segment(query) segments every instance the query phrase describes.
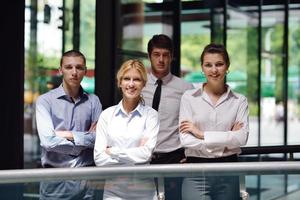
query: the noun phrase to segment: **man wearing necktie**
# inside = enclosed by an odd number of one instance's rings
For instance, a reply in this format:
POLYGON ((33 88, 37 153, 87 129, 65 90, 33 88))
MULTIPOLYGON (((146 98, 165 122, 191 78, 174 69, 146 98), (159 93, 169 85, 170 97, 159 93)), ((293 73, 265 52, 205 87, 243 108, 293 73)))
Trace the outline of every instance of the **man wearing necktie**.
MULTIPOLYGON (((152 37, 148 43, 148 55, 151 65, 151 72, 148 76, 148 81, 142 93, 146 104, 151 106, 158 111, 160 123, 160 127, 158 135, 156 147, 153 154, 151 164, 173 164, 180 163, 185 159, 184 150, 180 144, 178 125, 179 110, 181 97, 185 91, 193 88, 192 84, 186 82, 180 78, 170 73, 171 68, 171 64, 173 57, 173 44, 171 39, 167 35, 159 34, 152 37)), ((165 180, 165 192, 166 200, 170 199, 172 200, 181 199, 181 183, 180 179, 169 178, 165 180)))

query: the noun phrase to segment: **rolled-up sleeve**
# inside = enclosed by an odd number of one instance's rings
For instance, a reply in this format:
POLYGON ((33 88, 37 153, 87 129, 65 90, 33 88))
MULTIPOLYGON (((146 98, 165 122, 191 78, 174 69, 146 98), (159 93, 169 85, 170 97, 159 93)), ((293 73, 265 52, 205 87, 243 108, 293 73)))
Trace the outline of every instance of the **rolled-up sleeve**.
POLYGON ((118 160, 113 158, 105 152, 108 145, 108 137, 107 131, 109 114, 107 111, 103 111, 105 112, 102 112, 98 121, 96 129, 96 137, 94 151, 94 159, 96 166, 101 166, 118 164, 119 162, 118 160))
POLYGON ((50 104, 46 99, 40 98, 39 98, 36 103, 36 117, 37 127, 41 145, 44 148, 48 151, 52 151, 63 154, 74 155, 76 156, 80 154, 81 150, 82 149, 76 148, 74 142, 68 140, 62 137, 60 137, 55 134, 55 130, 54 127, 50 113, 50 104))
MULTIPOLYGON (((181 99, 179 117, 179 126, 182 121, 188 121, 193 122, 192 115, 193 112, 192 111, 191 104, 190 106, 188 95, 189 97, 189 93, 184 93, 184 94, 181 99)), ((195 149, 199 149, 204 145, 204 141, 195 137, 194 135, 187 133, 181 133, 180 131, 180 140, 183 147, 188 148, 195 149)))
MULTIPOLYGON (((93 131, 72 131, 75 145, 87 148, 89 148, 93 149, 94 147, 96 135, 96 130, 91 130, 93 131)), ((92 118, 91 126, 92 126, 96 125, 100 115, 102 111, 102 106, 98 97, 94 95, 92 97, 91 95, 92 101, 92 114, 91 118, 92 118)))

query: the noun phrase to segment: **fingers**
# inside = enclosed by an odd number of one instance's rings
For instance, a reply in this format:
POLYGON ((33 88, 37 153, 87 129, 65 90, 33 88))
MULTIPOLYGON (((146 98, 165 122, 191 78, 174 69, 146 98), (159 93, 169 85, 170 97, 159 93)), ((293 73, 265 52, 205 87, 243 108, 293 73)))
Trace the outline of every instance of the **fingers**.
POLYGON ((139 146, 144 146, 148 140, 148 138, 142 138, 139 144, 139 146))
POLYGON ((243 126, 243 123, 241 122, 235 122, 233 125, 231 130, 234 131, 240 130, 243 126))
POLYGON ((110 147, 107 147, 105 151, 106 153, 106 154, 110 155, 111 154, 110 151, 110 147))
POLYGON ((92 123, 88 132, 95 132, 96 130, 97 123, 93 122, 95 123, 92 123))
POLYGON ((187 133, 190 129, 192 124, 190 123, 192 122, 187 121, 183 121, 180 123, 179 130, 181 133, 187 133))

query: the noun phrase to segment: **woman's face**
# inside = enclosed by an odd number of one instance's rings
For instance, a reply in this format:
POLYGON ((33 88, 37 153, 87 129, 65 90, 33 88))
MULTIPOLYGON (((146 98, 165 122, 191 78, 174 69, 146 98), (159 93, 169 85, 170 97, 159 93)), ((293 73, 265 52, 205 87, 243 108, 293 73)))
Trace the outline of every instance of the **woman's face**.
POLYGON ((132 100, 139 100, 140 98, 141 92, 145 84, 140 73, 137 69, 131 68, 133 69, 129 69, 123 76, 120 83, 120 87, 122 91, 124 100, 125 99, 132 100))
POLYGON ((213 53, 206 53, 203 58, 202 70, 204 73, 206 77, 208 83, 217 84, 224 84, 224 81, 228 67, 222 55, 223 54, 213 53))

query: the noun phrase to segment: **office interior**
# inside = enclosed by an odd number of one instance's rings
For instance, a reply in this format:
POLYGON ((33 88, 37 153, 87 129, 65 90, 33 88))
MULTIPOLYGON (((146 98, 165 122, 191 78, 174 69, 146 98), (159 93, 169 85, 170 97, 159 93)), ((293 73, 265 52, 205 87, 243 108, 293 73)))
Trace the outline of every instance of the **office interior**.
MULTIPOLYGON (((147 56, 147 41, 155 34, 164 33, 174 40, 174 58, 171 72, 196 85, 205 81, 205 77, 201 74, 199 58, 204 46, 211 42, 224 44, 228 49, 231 61, 230 72, 227 77, 227 83, 236 91, 245 95, 249 103, 250 117, 250 131, 247 145, 243 149, 240 161, 276 161, 299 160, 300 134, 300 92, 300 0, 150 0, 27 0, 23 1, 13 0, 4 3, 0 13, 2 29, 0 33, 2 48, 0 53, 2 74, 1 83, 1 125, 3 134, 0 151, 2 155, 1 169, 27 169, 40 167, 40 152, 35 121, 35 101, 38 96, 59 84, 61 79, 58 74, 59 60, 62 53, 70 49, 78 49, 86 55, 88 72, 82 84, 85 90, 98 95, 104 108, 118 103, 120 96, 115 79, 115 74, 123 61, 132 58, 140 59, 149 69, 150 65, 147 56)), ((285 177, 285 183, 288 187, 289 179, 285 177)), ((251 177, 257 181, 260 177, 251 177)))

